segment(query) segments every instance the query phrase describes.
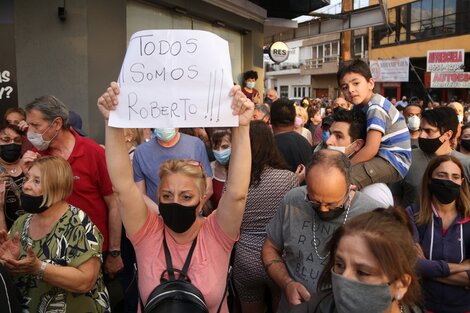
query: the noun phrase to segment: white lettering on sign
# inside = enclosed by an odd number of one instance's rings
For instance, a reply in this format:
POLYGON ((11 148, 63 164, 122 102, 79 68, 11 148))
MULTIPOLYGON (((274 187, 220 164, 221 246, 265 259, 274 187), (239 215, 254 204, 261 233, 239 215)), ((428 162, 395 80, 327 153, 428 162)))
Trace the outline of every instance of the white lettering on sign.
POLYGON ((10 98, 11 95, 13 91, 13 87, 12 87, 10 81, 10 71, 8 70, 3 70, 5 71, 0 71, 0 84, 9 83, 7 86, 0 86, 0 100, 10 98))
POLYGON ((228 44, 225 40, 212 33, 196 30, 148 30, 135 33, 131 38, 118 80, 121 89, 118 108, 110 114, 110 126, 117 127, 159 128, 182 127, 229 127, 238 125, 238 118, 232 116, 230 90, 233 85, 228 44))

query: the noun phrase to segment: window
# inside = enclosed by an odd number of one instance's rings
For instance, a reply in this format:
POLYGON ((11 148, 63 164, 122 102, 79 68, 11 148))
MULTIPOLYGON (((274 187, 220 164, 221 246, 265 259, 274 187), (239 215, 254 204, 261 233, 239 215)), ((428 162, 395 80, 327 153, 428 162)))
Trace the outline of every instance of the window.
POLYGON ((470 16, 470 6, 466 5, 469 0, 422 0, 410 3, 393 8, 389 10, 390 29, 384 25, 373 27, 373 48, 377 47, 417 41, 462 34, 467 33, 468 23, 468 16, 470 16))
POLYGON ((311 86, 293 86, 294 92, 294 98, 297 98, 310 97, 311 86))
POLYGON ((289 94, 288 96, 288 91, 289 87, 287 86, 280 86, 280 97, 283 98, 288 98, 289 94))

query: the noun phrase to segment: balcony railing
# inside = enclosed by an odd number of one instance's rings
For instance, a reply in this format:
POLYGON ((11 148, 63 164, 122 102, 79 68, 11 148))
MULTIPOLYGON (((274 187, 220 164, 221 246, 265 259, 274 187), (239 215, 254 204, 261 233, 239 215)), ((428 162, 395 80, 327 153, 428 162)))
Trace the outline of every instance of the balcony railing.
POLYGON ((267 72, 274 71, 289 70, 296 69, 300 69, 302 65, 301 63, 282 63, 280 64, 267 64, 266 66, 266 70, 267 72))
POLYGON ((337 66, 339 63, 339 56, 337 55, 335 56, 328 56, 323 58, 313 59, 309 59, 305 60, 304 64, 302 67, 303 70, 307 70, 320 69, 324 66, 325 63, 328 63, 328 65, 331 65, 331 63, 335 63, 337 66))

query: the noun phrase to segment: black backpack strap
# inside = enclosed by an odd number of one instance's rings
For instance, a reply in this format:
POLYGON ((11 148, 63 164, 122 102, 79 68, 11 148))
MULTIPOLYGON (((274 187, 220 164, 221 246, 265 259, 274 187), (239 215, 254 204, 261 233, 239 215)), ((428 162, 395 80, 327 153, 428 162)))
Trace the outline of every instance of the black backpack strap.
POLYGON ((171 255, 166 241, 165 231, 163 229, 163 242, 165 257, 167 266, 167 270, 166 271, 168 272, 169 278, 170 281, 175 280, 174 269, 172 263, 171 255))
MULTIPOLYGON (((182 269, 181 272, 182 275, 187 278, 188 281, 190 281, 188 277, 187 276, 187 272, 190 265, 193 253, 196 245, 197 240, 197 236, 193 241, 193 242, 187 256, 186 260, 182 269)), ((182 279, 182 277, 180 274, 179 279, 182 279)))
POLYGON ((197 242, 197 236, 193 241, 189 251, 184 264, 182 270, 175 269, 173 266, 171 256, 166 240, 165 233, 163 235, 163 242, 166 262, 167 264, 167 268, 162 274, 162 280, 164 272, 168 272, 169 280, 171 281, 175 280, 175 272, 178 272, 179 274, 178 280, 185 280, 189 282, 190 282, 190 280, 187 275, 187 272, 189 268, 194 250, 197 242))

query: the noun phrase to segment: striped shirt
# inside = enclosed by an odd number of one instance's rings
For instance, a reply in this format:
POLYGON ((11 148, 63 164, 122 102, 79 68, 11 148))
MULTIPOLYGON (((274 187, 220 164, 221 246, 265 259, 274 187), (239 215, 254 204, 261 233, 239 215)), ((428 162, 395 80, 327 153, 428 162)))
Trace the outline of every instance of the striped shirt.
POLYGON ((374 130, 378 131, 382 133, 381 143, 378 151, 378 155, 388 161, 400 173, 401 177, 405 177, 411 164, 411 148, 410 135, 404 117, 400 115, 398 111, 392 103, 380 94, 374 94, 367 106, 363 109, 367 116, 367 131, 374 130))

